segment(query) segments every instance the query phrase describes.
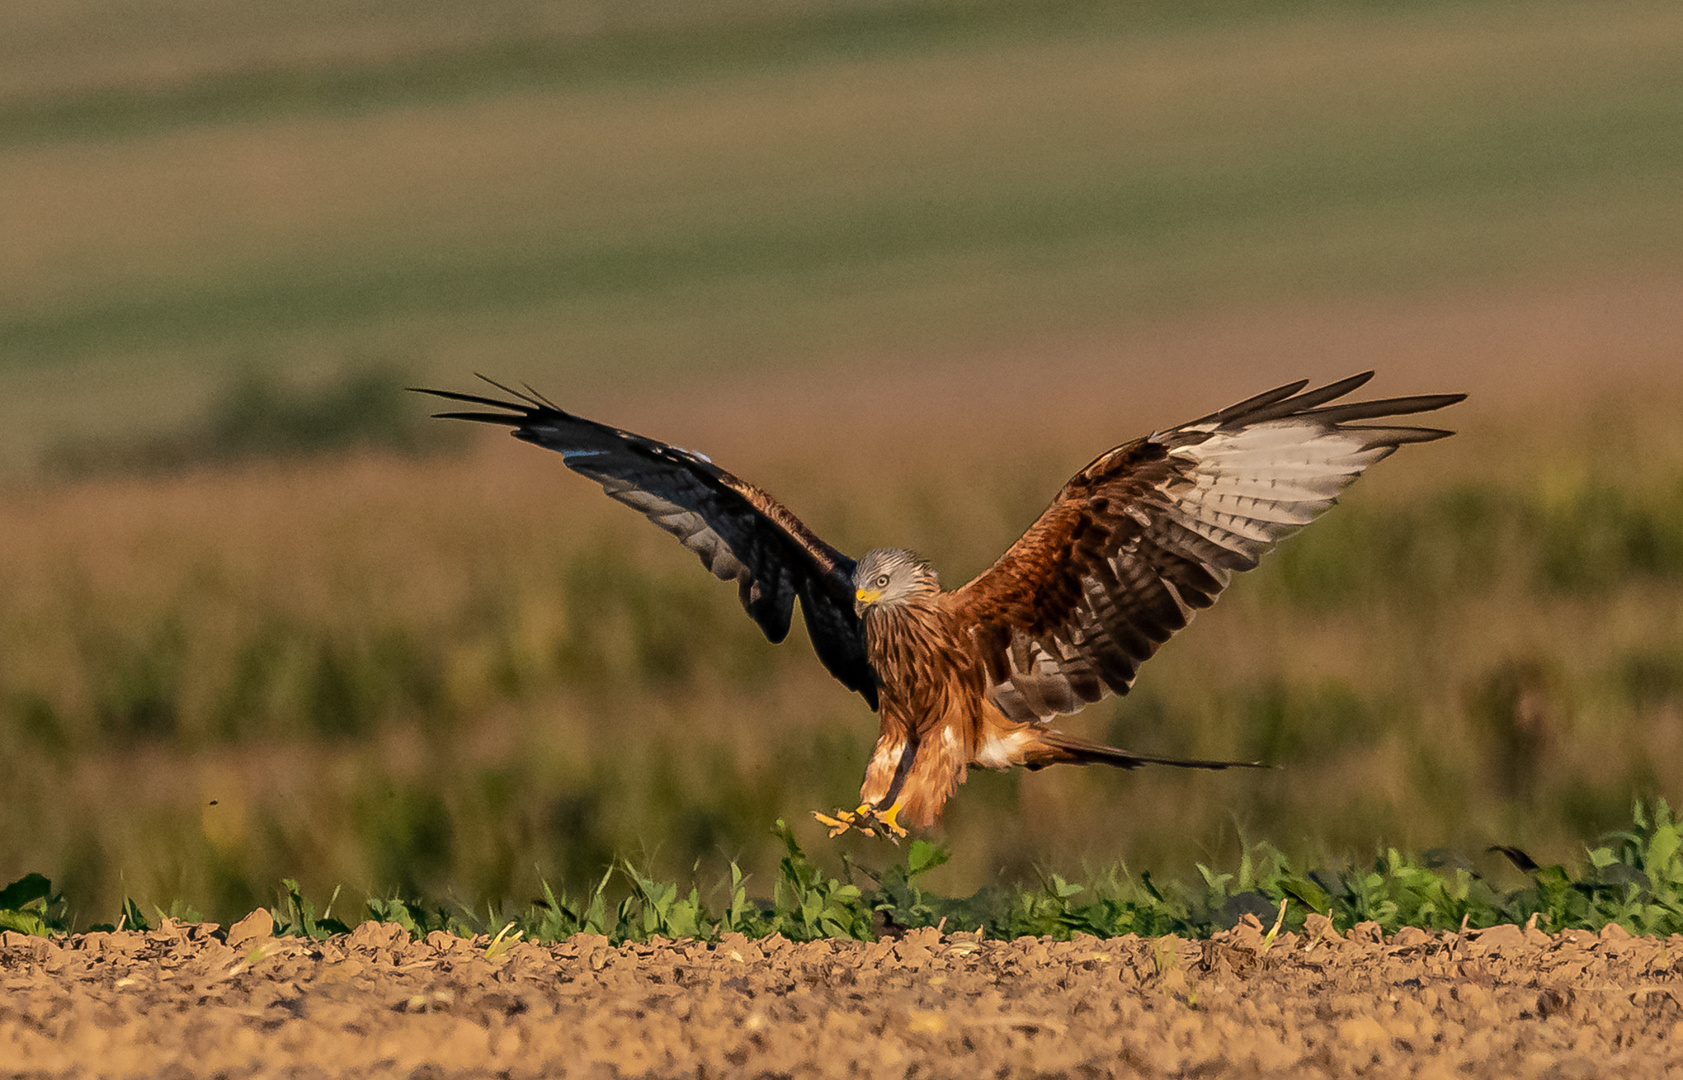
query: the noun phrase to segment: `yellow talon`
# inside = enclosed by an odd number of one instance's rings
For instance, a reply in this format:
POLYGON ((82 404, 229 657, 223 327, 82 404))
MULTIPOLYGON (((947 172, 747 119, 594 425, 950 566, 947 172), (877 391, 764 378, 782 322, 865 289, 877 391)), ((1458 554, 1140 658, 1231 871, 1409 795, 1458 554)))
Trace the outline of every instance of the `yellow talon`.
POLYGON ((903 805, 897 802, 885 812, 878 812, 868 804, 862 804, 854 810, 838 809, 833 815, 812 811, 813 818, 830 829, 829 836, 835 838, 852 829, 856 829, 865 836, 875 837, 880 827, 886 837, 896 842, 910 834, 895 820, 903 805))
POLYGON ((838 809, 833 816, 816 811, 812 812, 815 819, 830 828, 829 836, 833 838, 841 835, 851 828, 857 828, 866 835, 874 836, 872 830, 862 824, 868 808, 862 807, 853 811, 838 809))
POLYGON ((896 819, 904 803, 897 800, 887 811, 877 816, 877 819, 894 838, 903 838, 909 835, 906 829, 899 825, 896 819))
POLYGON ((823 825, 830 828, 829 836, 833 838, 840 835, 848 830, 852 824, 850 817, 846 811, 838 810, 835 816, 830 816, 818 811, 812 812, 814 818, 823 825))

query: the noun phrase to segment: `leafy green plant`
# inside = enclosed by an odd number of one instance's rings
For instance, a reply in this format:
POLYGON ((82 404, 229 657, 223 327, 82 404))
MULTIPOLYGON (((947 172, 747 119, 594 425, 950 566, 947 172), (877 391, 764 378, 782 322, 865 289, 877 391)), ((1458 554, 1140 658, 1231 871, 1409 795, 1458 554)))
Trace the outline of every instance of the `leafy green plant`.
POLYGON ((918 839, 910 844, 905 863, 892 865, 877 881, 877 895, 872 905, 873 910, 881 914, 890 925, 908 928, 917 928, 936 925, 946 912, 942 904, 927 897, 918 882, 920 877, 946 863, 950 858, 950 852, 945 846, 918 839))
POLYGON ((868 940, 875 938, 871 907, 858 887, 829 876, 811 863, 786 823, 779 818, 774 829, 785 845, 786 853, 780 863, 781 875, 775 885, 768 932, 779 932, 795 941, 828 937, 868 940))
POLYGON ((322 913, 318 918, 314 904, 302 895, 298 882, 293 879, 283 879, 283 889, 272 912, 274 916, 275 934, 321 940, 336 934, 347 933, 350 928, 345 922, 331 917, 333 905, 341 891, 337 887, 322 913))
MULTIPOLYGON (((769 900, 750 898, 747 875, 733 863, 727 883, 710 892, 697 883, 662 882, 628 861, 619 860, 579 899, 542 884, 543 898, 522 908, 489 904, 481 911, 391 897, 366 900, 366 917, 399 925, 415 939, 436 931, 466 937, 488 937, 487 956, 499 956, 519 940, 552 943, 578 933, 601 934, 614 941, 688 938, 715 941, 728 932, 758 937, 874 939, 878 934, 922 927, 976 928, 993 937, 1096 935, 1207 936, 1249 915, 1271 918, 1268 945, 1283 931, 1302 931, 1309 914, 1325 915, 1340 930, 1371 920, 1388 934, 1408 925, 1434 931, 1530 923, 1549 931, 1620 924, 1635 933, 1661 935, 1683 932, 1683 822, 1664 799, 1634 806, 1631 825, 1586 850, 1581 872, 1561 864, 1540 865, 1516 848, 1496 848, 1527 877, 1527 885, 1505 891, 1455 858, 1420 859, 1389 847, 1366 866, 1303 870, 1266 842, 1247 846, 1232 871, 1199 864, 1197 881, 1157 883, 1147 871, 1135 877, 1120 866, 1079 883, 1050 872, 1035 887, 987 888, 968 897, 948 898, 927 891, 923 879, 951 858, 946 846, 915 839, 901 860, 875 870, 844 859, 846 881, 816 865, 781 819, 773 829, 786 850, 769 900), (870 880, 869 889, 853 883, 855 873, 870 880), (723 904, 711 906, 707 897, 721 892, 723 904)), ((0 927, 36 934, 65 933, 64 903, 44 876, 31 873, 0 892, 0 927)), ((274 910, 276 934, 321 940, 355 925, 332 916, 338 888, 320 914, 293 879, 286 879, 274 910)), ((149 930, 154 924, 130 898, 112 929, 149 930)), ((179 899, 155 916, 194 921, 199 915, 179 899)))
POLYGON ((624 875, 631 881, 639 908, 638 921, 643 936, 659 935, 670 938, 691 938, 707 936, 702 929, 708 920, 698 889, 692 887, 687 895, 680 897, 678 885, 657 883, 628 863, 623 866, 624 875))
POLYGON ((54 894, 50 880, 39 873, 29 873, 0 890, 0 930, 10 930, 39 936, 66 931, 65 904, 62 896, 54 894))

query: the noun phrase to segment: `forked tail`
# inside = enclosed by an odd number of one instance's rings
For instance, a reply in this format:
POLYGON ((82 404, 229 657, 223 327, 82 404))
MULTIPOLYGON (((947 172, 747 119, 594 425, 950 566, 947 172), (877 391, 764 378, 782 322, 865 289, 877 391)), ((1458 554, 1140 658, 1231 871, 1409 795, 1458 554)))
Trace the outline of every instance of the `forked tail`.
POLYGON ((1184 759, 1138 754, 1091 742, 1054 731, 1038 732, 1038 746, 1024 763, 1028 769, 1034 770, 1061 763, 1080 764, 1103 764, 1126 769, 1133 769, 1149 765, 1216 770, 1235 768, 1272 768, 1259 761, 1184 759))

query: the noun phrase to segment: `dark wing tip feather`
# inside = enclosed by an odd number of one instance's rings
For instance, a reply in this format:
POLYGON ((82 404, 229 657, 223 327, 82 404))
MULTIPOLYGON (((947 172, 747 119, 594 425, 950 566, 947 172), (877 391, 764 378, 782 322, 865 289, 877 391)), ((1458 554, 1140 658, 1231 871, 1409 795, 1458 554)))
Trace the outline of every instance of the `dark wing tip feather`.
POLYGON ((1466 394, 1423 395, 1328 405, 1370 382, 1375 372, 1368 370, 1305 392, 1309 380, 1301 380, 1281 386, 1180 426, 1184 428, 1215 424, 1229 428, 1249 426, 1289 417, 1313 417, 1332 426, 1352 421, 1433 411, 1465 400, 1466 394))
MULTIPOLYGON (((1236 408, 1223 411, 1234 413, 1223 422, 1235 427, 1262 423, 1288 416, 1300 416, 1319 406, 1344 396, 1363 386, 1374 377, 1374 372, 1370 370, 1334 382, 1321 387, 1291 396, 1265 406, 1252 408, 1239 412, 1236 408)), ((1295 384, 1300 388, 1306 384, 1306 380, 1295 384)))
POLYGON ((435 413, 434 418, 463 420, 512 426, 516 428, 516 435, 525 435, 525 424, 535 420, 576 419, 547 398, 528 387, 526 392, 517 391, 480 373, 478 378, 513 397, 513 401, 466 393, 422 387, 407 387, 409 391, 452 401, 484 406, 507 411, 499 413, 459 411, 435 413))
POLYGON ((527 405, 476 395, 444 390, 420 387, 408 387, 409 391, 428 395, 443 399, 509 410, 511 415, 503 419, 513 419, 521 415, 528 414, 532 411, 527 405))
POLYGON ((1329 424, 1341 424, 1354 421, 1415 414, 1437 410, 1464 401, 1466 394, 1437 394, 1373 400, 1303 410, 1296 415, 1313 418, 1329 424))
POLYGON ((1194 426, 1213 422, 1224 423, 1253 411, 1265 408, 1295 395, 1308 384, 1308 379, 1301 379, 1269 390, 1200 418, 1182 426, 1194 426))
MULTIPOLYGON (((484 382, 523 402, 528 407, 537 409, 550 408, 556 408, 528 387, 526 392, 512 388, 493 379, 481 373, 476 372, 475 376, 484 382)), ((518 407, 507 403, 504 407, 518 407)))
POLYGON ((1447 429, 1413 427, 1381 428, 1355 425, 1340 428, 1344 432, 1367 432, 1372 434, 1366 446, 1389 446, 1393 449, 1402 445, 1423 443, 1440 440, 1456 433, 1447 429))
MULTIPOLYGON (((478 373, 478 378, 515 399, 511 401, 472 394, 422 387, 408 387, 407 390, 444 399, 508 410, 509 415, 500 417, 502 423, 532 418, 539 413, 551 413, 569 416, 564 409, 529 387, 524 391, 514 389, 478 373)), ((457 414, 438 414, 440 418, 473 419, 486 419, 486 414, 461 415, 457 414)))
POLYGON ((520 415, 501 413, 464 412, 442 412, 433 414, 433 418, 462 420, 497 424, 507 426, 511 424, 517 424, 523 419, 520 415))
POLYGON ((540 392, 535 389, 528 384, 523 384, 523 386, 529 396, 528 400, 536 401, 553 410, 559 412, 563 411, 553 402, 540 392))
MULTIPOLYGON (((1464 401, 1466 394, 1435 394, 1330 404, 1368 383, 1374 376, 1373 371, 1366 371, 1305 392, 1306 379, 1281 386, 1174 429, 1207 429, 1211 424, 1225 430, 1236 430, 1281 419, 1312 419, 1331 427, 1340 427, 1354 421, 1382 419, 1433 411, 1464 401)), ((1396 442, 1421 442, 1444 437, 1434 429, 1421 429, 1422 435, 1403 434, 1411 429, 1397 427, 1385 429, 1397 433, 1396 442)))

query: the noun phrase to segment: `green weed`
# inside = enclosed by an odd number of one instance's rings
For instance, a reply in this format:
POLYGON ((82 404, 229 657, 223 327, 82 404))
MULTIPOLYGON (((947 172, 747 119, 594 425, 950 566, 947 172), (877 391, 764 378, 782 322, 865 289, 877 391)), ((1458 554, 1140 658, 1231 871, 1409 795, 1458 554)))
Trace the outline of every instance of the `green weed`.
POLYGON ((318 916, 314 903, 303 896, 297 880, 287 879, 282 882, 283 890, 271 912, 274 917, 275 933, 282 936, 292 936, 318 940, 348 932, 350 927, 346 922, 332 917, 332 910, 341 890, 336 886, 323 912, 318 916))
MULTIPOLYGON (((878 933, 930 926, 980 930, 990 937, 1160 935, 1206 936, 1260 910, 1276 913, 1265 945, 1283 931, 1301 932, 1309 914, 1325 915, 1339 931, 1370 920, 1388 934, 1407 926, 1438 931, 1527 923, 1551 932, 1619 924, 1636 934, 1683 934, 1683 822, 1664 800, 1634 807, 1631 825, 1586 852, 1583 869, 1538 865, 1516 848, 1503 852, 1528 877, 1528 885, 1508 889, 1462 865, 1436 865, 1388 847, 1371 865, 1303 871, 1267 843, 1247 848, 1236 870, 1223 872, 1199 865, 1200 881, 1158 884, 1147 873, 1133 879, 1122 867, 1082 885, 1049 873, 1038 887, 990 889, 965 898, 945 898, 926 891, 919 880, 950 856, 944 847, 914 840, 903 860, 876 871, 850 864, 874 883, 866 889, 817 868, 782 821, 774 828, 786 851, 769 899, 750 901, 741 869, 733 865, 723 905, 710 904, 701 886, 658 881, 628 862, 618 863, 577 903, 543 885, 544 898, 525 908, 447 909, 399 899, 368 899, 365 917, 399 925, 416 939, 436 931, 491 939, 486 954, 493 957, 519 939, 551 944, 576 933, 603 934, 615 942, 656 938, 717 940, 725 932, 757 937, 874 939, 878 933), (617 882, 624 889, 616 902, 609 897, 617 882)), ((45 878, 33 873, 0 892, 0 925, 32 934, 64 934, 63 905, 45 878)), ((321 915, 290 878, 274 909, 277 934, 317 939, 348 931, 353 923, 331 917, 338 889, 321 915)), ((153 925, 129 899, 117 926, 144 931, 153 925)))
POLYGON ((40 873, 30 873, 0 890, 0 928, 40 936, 64 932, 67 928, 64 897, 53 894, 51 882, 40 873))

